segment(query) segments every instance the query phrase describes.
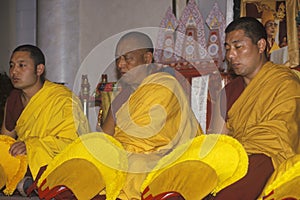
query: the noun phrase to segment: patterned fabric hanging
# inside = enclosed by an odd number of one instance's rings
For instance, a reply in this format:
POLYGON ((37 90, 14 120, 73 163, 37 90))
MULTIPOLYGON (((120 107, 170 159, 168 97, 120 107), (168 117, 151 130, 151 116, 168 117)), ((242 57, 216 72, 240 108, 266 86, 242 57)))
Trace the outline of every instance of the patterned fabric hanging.
POLYGON ((174 15, 171 8, 169 7, 166 12, 165 16, 162 20, 160 25, 160 29, 159 29, 156 47, 154 53, 154 60, 158 63, 163 63, 165 64, 170 63, 175 61, 174 53, 175 41, 175 31, 178 25, 178 21, 174 15))
POLYGON ((177 33, 176 39, 175 48, 176 57, 178 61, 182 60, 190 62, 198 61, 207 57, 206 44, 205 32, 204 27, 204 21, 199 9, 195 1, 189 1, 182 14, 180 18, 177 33))

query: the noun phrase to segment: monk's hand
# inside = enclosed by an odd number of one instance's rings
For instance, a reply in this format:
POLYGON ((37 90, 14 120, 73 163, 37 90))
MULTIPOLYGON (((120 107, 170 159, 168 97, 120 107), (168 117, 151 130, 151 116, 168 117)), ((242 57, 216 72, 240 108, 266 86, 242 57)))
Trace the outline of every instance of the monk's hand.
POLYGON ((24 142, 20 141, 17 141, 19 142, 14 142, 16 143, 12 144, 9 150, 10 154, 13 156, 21 155, 25 155, 26 153, 26 146, 24 142))

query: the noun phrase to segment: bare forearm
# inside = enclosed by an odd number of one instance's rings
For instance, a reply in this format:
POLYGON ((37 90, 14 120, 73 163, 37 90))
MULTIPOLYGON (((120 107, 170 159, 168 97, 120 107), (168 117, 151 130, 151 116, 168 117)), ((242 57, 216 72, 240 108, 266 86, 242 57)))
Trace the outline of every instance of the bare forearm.
POLYGON ((112 136, 114 135, 115 129, 115 124, 112 114, 111 109, 109 109, 108 114, 104 122, 101 127, 103 132, 112 136))

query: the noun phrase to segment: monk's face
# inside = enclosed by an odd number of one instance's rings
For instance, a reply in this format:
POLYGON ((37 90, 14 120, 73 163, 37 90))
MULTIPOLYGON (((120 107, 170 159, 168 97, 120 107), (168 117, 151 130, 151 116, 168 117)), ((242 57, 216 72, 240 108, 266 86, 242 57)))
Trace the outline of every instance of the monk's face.
POLYGON ((147 51, 141 42, 138 41, 133 38, 128 38, 119 42, 117 46, 116 53, 116 66, 122 77, 122 81, 123 81, 129 84, 139 84, 148 74, 147 68, 147 64, 151 63, 152 58, 152 53, 147 51), (149 59, 149 54, 150 54, 151 59, 149 59))
POLYGON ((119 56, 118 57, 116 60, 116 64, 119 71, 121 75, 123 75, 130 70, 141 65, 145 64, 143 57, 145 52, 142 50, 133 50, 135 51, 128 52, 119 56))
POLYGON ((266 22, 265 26, 266 32, 268 36, 268 38, 274 38, 276 34, 278 24, 277 23, 276 24, 274 20, 270 20, 266 22))
POLYGON ((33 60, 30 56, 30 52, 22 51, 18 51, 14 53, 13 53, 11 57, 9 65, 10 65, 10 69, 9 70, 11 81, 14 87, 22 90, 29 89, 37 84, 39 84, 41 72, 41 66, 37 66, 37 68, 36 68, 33 60))
POLYGON ((128 38, 119 42, 117 46, 116 53, 116 65, 121 75, 123 75, 133 68, 143 65, 147 63, 145 56, 146 51, 145 49, 141 49, 141 45, 139 41, 133 38, 128 38))
POLYGON ((260 39, 255 45, 251 39, 245 35, 244 30, 236 30, 226 34, 225 43, 226 54, 225 55, 229 65, 234 71, 238 75, 240 75, 251 80, 254 77, 265 62, 264 51, 266 47, 266 43, 265 39, 260 39))

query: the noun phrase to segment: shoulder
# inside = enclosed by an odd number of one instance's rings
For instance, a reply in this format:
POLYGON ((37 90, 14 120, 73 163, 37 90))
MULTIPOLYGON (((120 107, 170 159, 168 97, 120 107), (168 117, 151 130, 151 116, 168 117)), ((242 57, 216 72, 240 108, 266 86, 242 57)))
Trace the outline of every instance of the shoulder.
POLYGON ((7 96, 7 101, 15 101, 16 99, 20 99, 20 97, 22 93, 22 91, 18 89, 13 89, 10 93, 8 97, 7 96))
POLYGON ((270 79, 270 80, 278 82, 285 81, 291 82, 295 82, 299 83, 299 79, 297 75, 296 74, 293 69, 289 68, 289 67, 284 65, 276 64, 269 62, 270 63, 266 64, 268 68, 268 72, 267 72, 271 78, 270 79))
POLYGON ((272 64, 274 65, 269 66, 269 70, 267 72, 265 69, 265 73, 261 75, 268 77, 267 78, 263 83, 264 83, 264 90, 267 91, 273 91, 277 93, 275 94, 286 95, 300 95, 300 80, 297 75, 292 71, 294 70, 286 66, 282 65, 272 64))
POLYGON ((67 96, 72 95, 72 91, 70 89, 63 85, 49 81, 45 81, 44 85, 42 89, 43 90, 48 91, 46 92, 52 95, 58 96, 62 96, 67 95, 67 96))
POLYGON ((156 84, 162 86, 175 87, 180 84, 179 83, 175 77, 169 73, 167 72, 159 72, 152 74, 145 78, 141 85, 152 84, 156 84))
POLYGON ((69 103, 74 102, 79 102, 79 97, 68 88, 66 86, 48 81, 46 81, 43 86, 42 91, 38 94, 48 98, 49 100, 54 101, 60 104, 63 104, 69 102, 69 103))

